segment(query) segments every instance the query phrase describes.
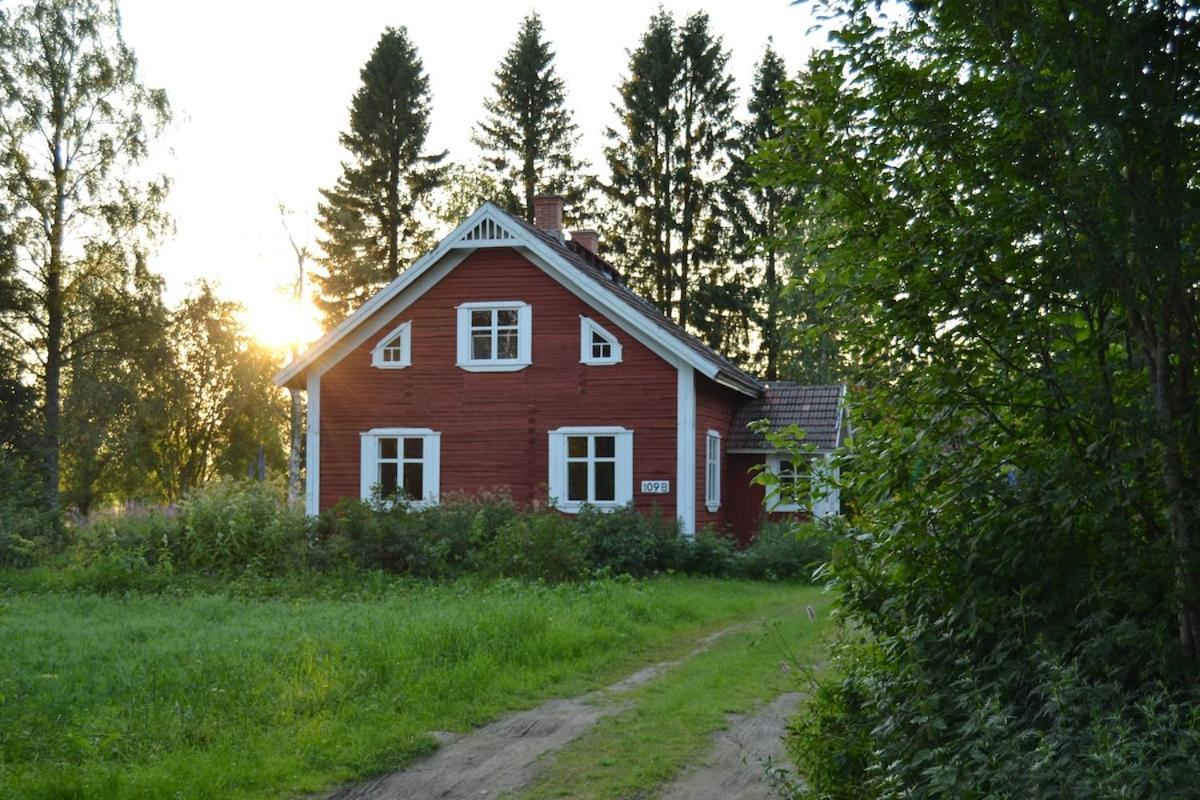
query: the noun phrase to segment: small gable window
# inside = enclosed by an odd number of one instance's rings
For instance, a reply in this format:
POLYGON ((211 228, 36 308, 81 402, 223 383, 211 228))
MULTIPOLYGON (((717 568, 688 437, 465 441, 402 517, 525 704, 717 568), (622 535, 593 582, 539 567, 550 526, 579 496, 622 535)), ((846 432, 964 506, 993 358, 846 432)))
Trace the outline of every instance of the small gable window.
POLYGON ((382 338, 372 351, 372 366, 387 369, 397 369, 411 366, 411 322, 405 322, 382 338))
POLYGON ((468 371, 515 371, 531 364, 531 306, 518 300, 501 302, 465 303, 458 307, 457 344, 457 366, 468 371))
POLYGON ((580 363, 592 365, 606 365, 621 363, 621 346, 616 337, 593 320, 586 317, 581 317, 581 344, 580 363))

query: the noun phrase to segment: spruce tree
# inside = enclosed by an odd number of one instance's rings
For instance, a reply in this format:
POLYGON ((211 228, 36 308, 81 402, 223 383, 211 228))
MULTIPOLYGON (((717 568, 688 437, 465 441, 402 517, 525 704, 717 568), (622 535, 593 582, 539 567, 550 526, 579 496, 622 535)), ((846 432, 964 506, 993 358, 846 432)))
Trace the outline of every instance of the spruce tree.
POLYGON ((760 341, 757 361, 763 366, 767 380, 778 380, 781 347, 780 318, 784 280, 781 274, 781 213, 786 200, 784 188, 777 185, 760 185, 755 182, 751 161, 763 144, 777 139, 781 130, 774 115, 786 102, 786 65, 769 41, 757 66, 747 106, 750 118, 741 126, 738 152, 731 178, 737 192, 734 246, 742 261, 761 270, 755 317, 760 341))
MULTIPOLYGON (((697 12, 678 27, 669 13, 661 10, 653 16, 638 48, 631 53, 629 74, 620 86, 619 129, 609 129, 606 156, 613 177, 608 187, 616 238, 614 249, 636 282, 640 281, 662 310, 684 325, 708 322, 709 315, 693 315, 693 293, 699 290, 706 300, 726 295, 711 289, 723 234, 722 181, 729 169, 733 138, 735 90, 727 69, 729 54, 711 31, 707 14, 697 12)), ((711 342, 716 330, 704 332, 711 342)))
POLYGON ((554 66, 555 54, 546 40, 540 16, 535 11, 524 19, 517 37, 496 71, 492 97, 484 101, 485 118, 478 126, 471 139, 484 151, 484 162, 501 178, 502 194, 497 200, 512 213, 533 221, 533 197, 543 193, 561 194, 566 198, 568 211, 582 207, 586 184, 580 173, 583 164, 575 158, 573 150, 578 138, 572 116, 565 104, 565 85, 554 66))
POLYGON ((430 155, 423 153, 429 128, 430 94, 428 77, 405 28, 386 28, 361 73, 362 85, 351 102, 349 128, 339 139, 349 156, 334 187, 323 191, 317 221, 323 235, 317 240, 324 256, 317 260, 327 274, 313 276, 320 294, 316 302, 325 315, 327 325, 335 324, 399 274, 404 266, 426 249, 433 236, 420 217, 442 178, 445 153, 430 155))

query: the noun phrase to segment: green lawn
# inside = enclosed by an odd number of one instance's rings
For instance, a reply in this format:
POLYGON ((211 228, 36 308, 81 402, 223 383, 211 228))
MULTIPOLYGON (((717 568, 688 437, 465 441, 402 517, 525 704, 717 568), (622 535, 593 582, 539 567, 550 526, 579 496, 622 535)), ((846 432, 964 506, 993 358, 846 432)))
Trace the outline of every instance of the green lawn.
POLYGON ((201 798, 282 797, 314 791, 402 764, 434 748, 430 731, 467 729, 509 710, 531 706, 548 697, 573 695, 597 687, 647 662, 685 651, 698 636, 738 620, 772 615, 813 602, 815 590, 801 587, 674 577, 643 582, 609 581, 550 588, 517 583, 425 585, 392 582, 357 599, 245 599, 219 593, 129 597, 6 590, 0 574, 0 798, 94 797, 201 798))

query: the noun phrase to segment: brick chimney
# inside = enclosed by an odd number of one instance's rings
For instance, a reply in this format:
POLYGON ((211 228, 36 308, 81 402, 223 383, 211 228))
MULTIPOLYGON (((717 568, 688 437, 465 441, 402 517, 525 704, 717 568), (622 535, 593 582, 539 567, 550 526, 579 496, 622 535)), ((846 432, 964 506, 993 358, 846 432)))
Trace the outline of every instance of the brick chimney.
POLYGON ((592 254, 597 254, 598 244, 599 237, 597 231, 590 229, 582 229, 570 231, 571 239, 592 254))
POLYGON ((542 195, 533 198, 534 220, 534 226, 560 239, 563 239, 563 209, 564 201, 562 197, 557 195, 542 195))

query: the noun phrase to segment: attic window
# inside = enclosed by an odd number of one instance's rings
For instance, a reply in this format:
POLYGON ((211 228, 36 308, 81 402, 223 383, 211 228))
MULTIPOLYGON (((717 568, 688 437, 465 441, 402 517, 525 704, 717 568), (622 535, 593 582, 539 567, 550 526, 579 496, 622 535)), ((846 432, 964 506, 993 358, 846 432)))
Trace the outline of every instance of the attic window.
POLYGON ((585 317, 581 317, 580 362, 591 365, 608 365, 620 363, 622 359, 622 348, 617 338, 594 321, 585 317))
POLYGON ((385 369, 398 369, 407 367, 411 365, 411 321, 403 323, 382 338, 372 351, 372 366, 385 369))
POLYGON ((465 303, 457 307, 457 365, 467 371, 515 371, 531 364, 531 306, 519 301, 465 303))

